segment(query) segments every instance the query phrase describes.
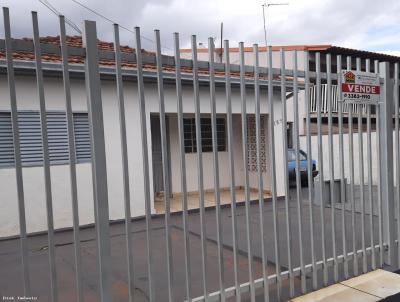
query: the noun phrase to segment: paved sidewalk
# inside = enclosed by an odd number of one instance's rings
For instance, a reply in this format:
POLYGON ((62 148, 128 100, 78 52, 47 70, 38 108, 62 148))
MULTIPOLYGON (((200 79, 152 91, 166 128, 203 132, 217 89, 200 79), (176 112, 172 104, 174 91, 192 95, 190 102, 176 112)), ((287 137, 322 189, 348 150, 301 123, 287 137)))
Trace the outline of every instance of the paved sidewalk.
POLYGON ((293 302, 339 302, 346 301, 359 302, 380 301, 385 298, 392 296, 400 292, 400 275, 379 269, 368 273, 319 290, 291 300, 293 302))

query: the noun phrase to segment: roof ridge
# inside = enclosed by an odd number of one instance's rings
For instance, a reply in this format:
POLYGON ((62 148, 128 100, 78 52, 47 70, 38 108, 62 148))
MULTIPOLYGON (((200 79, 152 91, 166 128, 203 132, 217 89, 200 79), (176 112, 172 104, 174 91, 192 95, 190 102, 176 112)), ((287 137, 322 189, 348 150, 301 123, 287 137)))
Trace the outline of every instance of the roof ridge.
MULTIPOLYGON (((293 50, 327 50, 335 46, 328 44, 293 44, 291 45, 273 45, 271 46, 273 51, 280 50, 281 48, 288 51, 293 50)), ((252 52, 254 47, 250 46, 246 46, 248 47, 244 47, 244 51, 247 52, 252 52)), ((239 48, 237 47, 231 47, 228 49, 232 52, 239 52, 239 48)), ((267 50, 267 46, 259 46, 258 51, 262 52, 267 50)), ((184 53, 190 52, 192 50, 189 48, 183 48, 179 50, 184 53)), ((199 48, 197 52, 205 52, 209 51, 207 47, 203 48, 199 48)), ((217 52, 221 52, 221 48, 215 48, 216 53, 217 52)))
MULTIPOLYGON (((67 35, 66 38, 66 44, 71 47, 82 48, 83 43, 82 40, 82 36, 75 35, 71 36, 67 35)), ((59 35, 55 36, 44 36, 40 37, 40 43, 45 44, 50 44, 60 46, 60 36, 59 35)), ((107 51, 114 51, 114 43, 112 42, 105 41, 98 39, 97 45, 100 50, 107 51)), ((136 49, 126 45, 121 45, 120 48, 122 53, 134 53, 136 49)), ((24 37, 19 39, 28 42, 33 42, 33 39, 29 37, 24 37)), ((143 48, 141 52, 147 52, 143 48)))

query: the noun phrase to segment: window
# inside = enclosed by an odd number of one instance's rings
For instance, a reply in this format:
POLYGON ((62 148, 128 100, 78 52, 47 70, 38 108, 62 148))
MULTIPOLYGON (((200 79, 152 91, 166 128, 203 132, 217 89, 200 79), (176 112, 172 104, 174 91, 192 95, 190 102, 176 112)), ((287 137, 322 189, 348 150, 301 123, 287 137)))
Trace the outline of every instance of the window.
MULTIPOLYGON (((183 118, 184 130, 184 139, 185 153, 192 153, 197 152, 196 139, 196 131, 195 118, 183 118)), ((212 143, 212 133, 211 118, 201 118, 200 120, 201 130, 202 152, 213 152, 212 143)), ((218 151, 226 151, 226 127, 224 118, 216 118, 217 134, 217 141, 218 151)))
MULTIPOLYGON (((37 111, 19 111, 18 115, 21 155, 22 166, 37 166, 43 164, 43 152, 40 119, 40 113, 37 111)), ((65 112, 59 111, 49 111, 47 114, 47 119, 48 141, 50 164, 66 164, 69 162, 68 141, 68 136, 65 112)), ((91 157, 89 123, 87 113, 73 113, 73 117, 75 138, 77 163, 89 161, 91 157)), ((9 167, 14 165, 14 157, 13 136, 11 118, 11 112, 0 112, 0 167, 9 167)))

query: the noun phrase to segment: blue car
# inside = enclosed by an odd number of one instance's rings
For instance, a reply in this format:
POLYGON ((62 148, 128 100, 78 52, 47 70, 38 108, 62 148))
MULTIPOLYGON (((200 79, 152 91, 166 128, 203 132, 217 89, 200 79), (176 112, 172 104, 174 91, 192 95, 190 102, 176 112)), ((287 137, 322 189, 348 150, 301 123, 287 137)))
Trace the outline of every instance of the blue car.
MULTIPOLYGON (((300 169, 300 173, 301 181, 302 186, 306 186, 308 183, 308 164, 307 155, 303 150, 299 150, 300 169)), ((295 149, 288 149, 288 169, 289 181, 297 180, 296 179, 296 154, 295 149)), ((312 159, 312 176, 313 178, 317 176, 318 175, 318 171, 316 169, 316 161, 312 159)))

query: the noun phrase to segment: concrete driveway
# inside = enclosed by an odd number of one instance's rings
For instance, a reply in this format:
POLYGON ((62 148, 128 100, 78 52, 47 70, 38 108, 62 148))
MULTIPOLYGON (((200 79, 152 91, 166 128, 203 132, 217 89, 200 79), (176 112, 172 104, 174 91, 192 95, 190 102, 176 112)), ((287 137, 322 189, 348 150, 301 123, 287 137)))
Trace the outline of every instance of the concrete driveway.
MULTIPOLYGON (((55 234, 56 247, 57 281, 60 301, 75 301, 74 259, 72 231, 63 231, 55 234)), ((37 297, 37 301, 50 301, 48 253, 47 252, 47 234, 29 237, 29 264, 33 295, 37 297)), ((22 295, 19 240, 0 241, 0 296, 22 295)), ((112 273, 113 280, 112 287, 114 301, 128 301, 127 273, 124 223, 113 223, 110 228, 111 235, 112 273)), ((163 215, 152 218, 154 278, 156 293, 156 301, 167 301, 167 280, 165 254, 165 236, 163 215)), ((98 301, 98 274, 96 262, 96 245, 94 228, 90 227, 81 230, 85 301, 98 301)), ((138 220, 133 223, 134 264, 135 274, 135 298, 139 301, 146 301, 148 296, 145 220, 138 220)), ((171 217, 172 240, 173 248, 174 301, 185 301, 185 275, 182 218, 181 213, 174 213, 171 217)), ((201 296, 203 292, 202 283, 200 225, 199 213, 194 212, 189 215, 192 297, 201 296)), ((215 209, 209 208, 206 213, 208 292, 219 290, 215 209)), ((234 286, 232 240, 231 209, 225 206, 222 210, 222 217, 224 252, 225 287, 234 286)), ((248 271, 245 214, 245 206, 237 206, 237 225, 239 252, 238 265, 240 282, 248 282, 248 271)), ((255 279, 262 277, 261 247, 259 216, 259 206, 257 202, 251 204, 251 222, 254 274, 255 279)), ((264 220, 265 244, 268 261, 267 271, 270 275, 276 272, 276 256, 274 250, 273 217, 272 205, 271 201, 265 201, 264 220)), ((307 188, 303 188, 301 208, 302 212, 302 237, 305 264, 311 263, 310 224, 310 204, 308 203, 307 188)), ((278 205, 280 270, 286 270, 288 265, 288 250, 286 236, 286 220, 284 200, 280 199, 278 205)), ((299 266, 299 226, 297 213, 296 190, 290 189, 290 203, 293 261, 294 266, 299 266)), ((322 257, 322 226, 320 216, 320 206, 312 205, 315 213, 313 229, 315 237, 316 256, 318 260, 322 257)), ((332 256, 332 237, 331 208, 327 206, 324 210, 324 219, 327 257, 332 256)), ((336 225, 336 246, 338 255, 342 254, 341 211, 338 207, 335 211, 336 225)), ((356 217, 356 248, 361 249, 361 215, 357 212, 356 217)), ((347 238, 347 247, 352 249, 351 230, 351 212, 346 210, 347 238)), ((376 245, 378 242, 378 218, 374 215, 374 231, 376 245)), ((366 242, 369 243, 370 234, 369 215, 366 215, 366 242)), ((288 298, 288 283, 286 280, 283 284, 283 298, 288 298)), ((276 286, 271 286, 271 302, 276 300, 276 286)), ((295 279, 296 293, 300 294, 300 281, 295 279)), ((262 292, 257 292, 257 300, 263 301, 262 292)), ((311 291, 311 276, 307 276, 307 284, 311 291)), ((248 301, 248 295, 243 295, 243 301, 248 301)), ((340 276, 343 280, 342 265, 340 267, 340 276)), ((322 275, 319 276, 320 286, 322 286, 322 275)), ((332 271, 330 271, 330 283, 332 283, 332 271)))

